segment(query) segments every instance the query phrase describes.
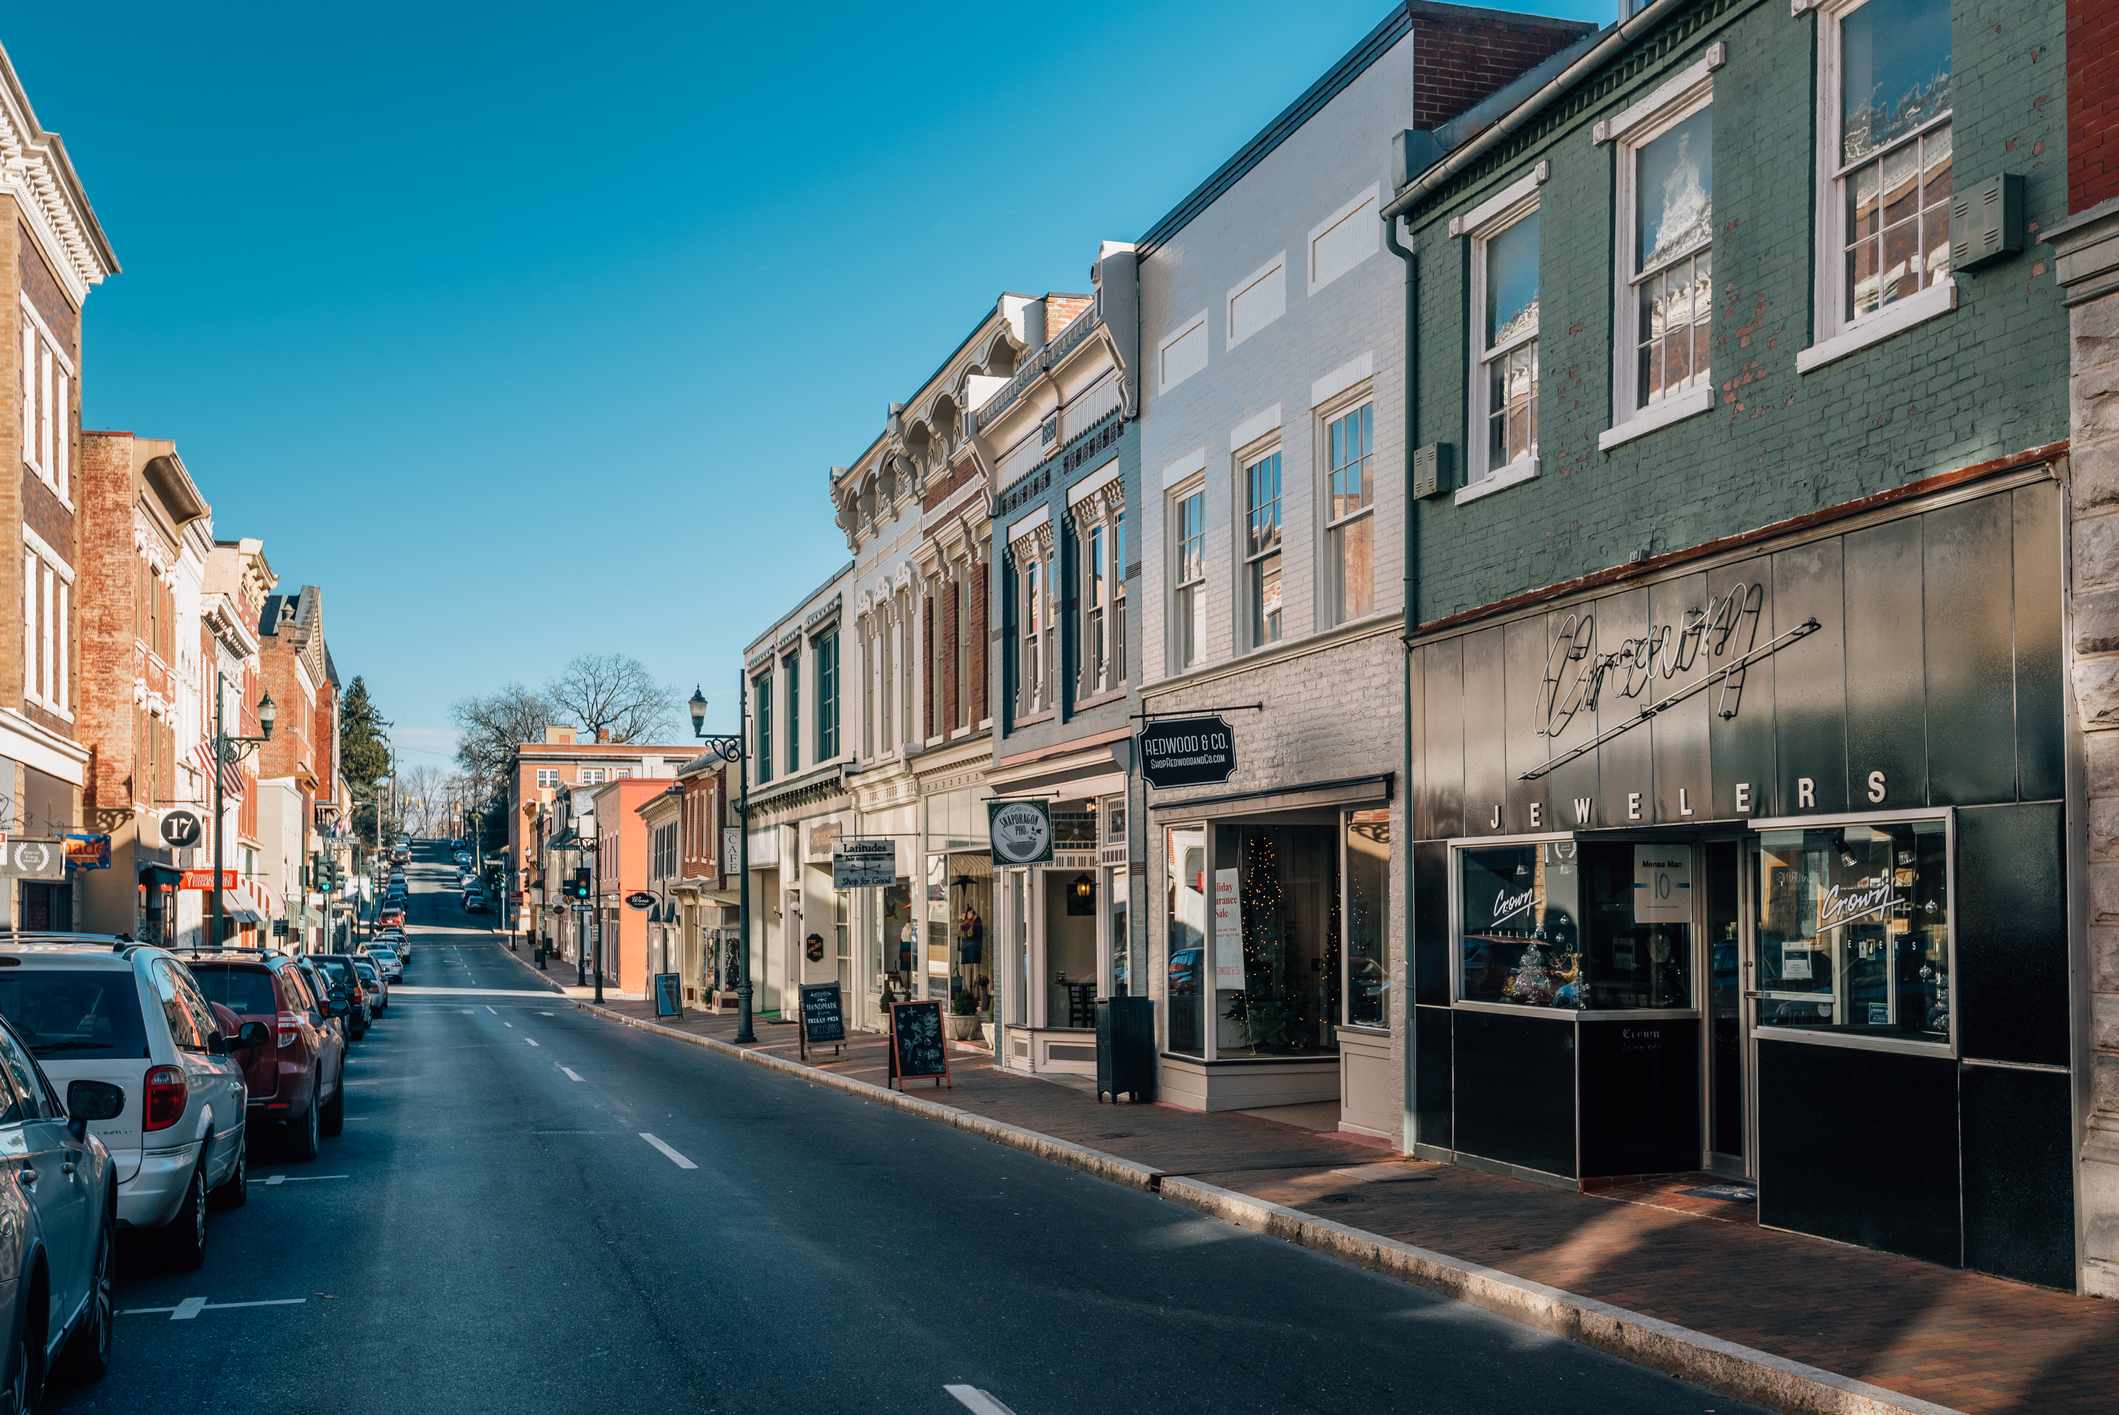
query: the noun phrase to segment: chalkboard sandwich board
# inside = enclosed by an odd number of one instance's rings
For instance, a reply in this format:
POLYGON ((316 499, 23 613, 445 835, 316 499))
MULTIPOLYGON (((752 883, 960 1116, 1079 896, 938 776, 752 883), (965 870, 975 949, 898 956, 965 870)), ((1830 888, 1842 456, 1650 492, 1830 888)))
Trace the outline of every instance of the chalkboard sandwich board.
POLYGON ((933 1077, 937 1088, 946 1083, 953 1089, 953 1081, 950 1077, 940 1000, 895 1003, 891 1008, 892 1024, 890 1077, 902 1092, 905 1078, 933 1077))
POLYGON ((800 992, 801 1055, 807 1060, 810 1045, 833 1044, 835 1055, 839 1055, 846 1038, 842 1001, 839 984, 835 982, 801 985, 800 992))

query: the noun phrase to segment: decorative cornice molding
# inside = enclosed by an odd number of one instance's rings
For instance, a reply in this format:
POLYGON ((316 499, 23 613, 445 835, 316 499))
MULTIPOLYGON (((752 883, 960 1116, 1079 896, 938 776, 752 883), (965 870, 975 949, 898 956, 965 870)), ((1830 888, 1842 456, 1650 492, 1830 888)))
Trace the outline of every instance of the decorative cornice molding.
POLYGON ((66 154, 61 137, 40 127, 11 63, 0 52, 0 67, 6 82, 0 85, 0 188, 11 193, 77 307, 84 301, 89 288, 120 268, 66 154))

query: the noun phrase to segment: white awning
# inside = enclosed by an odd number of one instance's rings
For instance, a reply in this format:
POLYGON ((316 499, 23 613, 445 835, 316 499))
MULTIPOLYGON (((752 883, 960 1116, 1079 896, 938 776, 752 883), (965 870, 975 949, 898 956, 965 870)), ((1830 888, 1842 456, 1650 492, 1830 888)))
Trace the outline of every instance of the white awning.
POLYGON ((241 923, 257 924, 265 922, 264 917, 234 891, 222 890, 222 904, 226 917, 241 923))

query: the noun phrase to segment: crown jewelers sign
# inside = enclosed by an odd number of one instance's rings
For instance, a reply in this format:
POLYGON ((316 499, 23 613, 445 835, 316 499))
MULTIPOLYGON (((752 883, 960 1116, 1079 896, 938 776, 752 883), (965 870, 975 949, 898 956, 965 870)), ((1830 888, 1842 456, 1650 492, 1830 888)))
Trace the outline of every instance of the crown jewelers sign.
POLYGON ((1040 800, 988 801, 990 841, 993 865, 1003 866, 1051 863, 1053 856, 1054 834, 1047 802, 1040 800))

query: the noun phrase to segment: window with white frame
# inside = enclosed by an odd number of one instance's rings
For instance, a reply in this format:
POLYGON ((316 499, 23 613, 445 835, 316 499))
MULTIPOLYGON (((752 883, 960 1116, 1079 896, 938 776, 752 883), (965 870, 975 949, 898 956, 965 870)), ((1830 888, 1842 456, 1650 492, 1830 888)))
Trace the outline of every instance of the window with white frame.
POLYGON ((1828 174, 1819 198, 1821 238, 1818 325, 1820 342, 1873 320, 1891 327, 1951 307, 1948 204, 1952 185, 1952 10, 1947 0, 1857 0, 1824 8, 1819 19, 1821 54, 1821 170, 1828 174))
POLYGON ((70 501, 70 390, 75 371, 71 361, 26 296, 21 297, 22 324, 21 434, 24 462, 64 500, 70 501))
POLYGON ((536 769, 536 786, 541 789, 556 789, 560 782, 560 771, 555 768, 536 769))
POLYGON ((1050 669, 1054 645, 1051 533, 1049 523, 1015 543, 1012 550, 1016 568, 1017 618, 1015 673, 1017 716, 1027 718, 1052 706, 1050 669))
POLYGON ((600 785, 604 783, 605 777, 604 770, 599 768, 582 768, 579 774, 579 783, 586 785, 600 785))
POLYGON ((1709 339, 1713 302, 1712 117, 1711 90, 1702 84, 1621 139, 1618 157, 1621 279, 1616 327, 1623 332, 1615 355, 1614 423, 1632 421, 1688 393, 1687 407, 1711 394, 1709 339))
POLYGON ((1083 618, 1081 655, 1084 695, 1092 695, 1105 690, 1110 678, 1108 635, 1111 581, 1109 555, 1110 545, 1106 529, 1101 523, 1090 524, 1081 540, 1082 566, 1080 599, 1083 618))
POLYGON ((1471 255, 1474 320, 1471 423, 1473 432, 1466 479, 1471 483, 1508 471, 1535 469, 1537 450, 1539 291, 1539 215, 1534 184, 1528 195, 1473 232, 1471 255))
POLYGON ((1124 605, 1125 524, 1116 483, 1084 500, 1072 510, 1079 554, 1078 696, 1088 698, 1117 689, 1125 682, 1124 605))
MULTIPOLYGON (((25 696, 31 702, 62 717, 72 717, 69 632, 73 570, 39 542, 25 545, 22 612, 25 696)), ((32 539, 25 525, 25 541, 32 539)))
POLYGON ((1250 639, 1253 648, 1277 641, 1282 637, 1281 456, 1278 449, 1245 466, 1246 524, 1244 555, 1250 639))
POLYGON ((1324 442, 1328 459, 1328 568, 1332 583, 1334 622, 1344 623, 1371 613, 1375 610, 1374 565, 1373 403, 1367 401, 1328 419, 1324 442))
POLYGON ((1204 486, 1196 482, 1189 490, 1180 490, 1171 500, 1171 521, 1173 529, 1173 599, 1170 620, 1171 658, 1179 671, 1204 661, 1206 629, 1206 599, 1204 553, 1204 486))

